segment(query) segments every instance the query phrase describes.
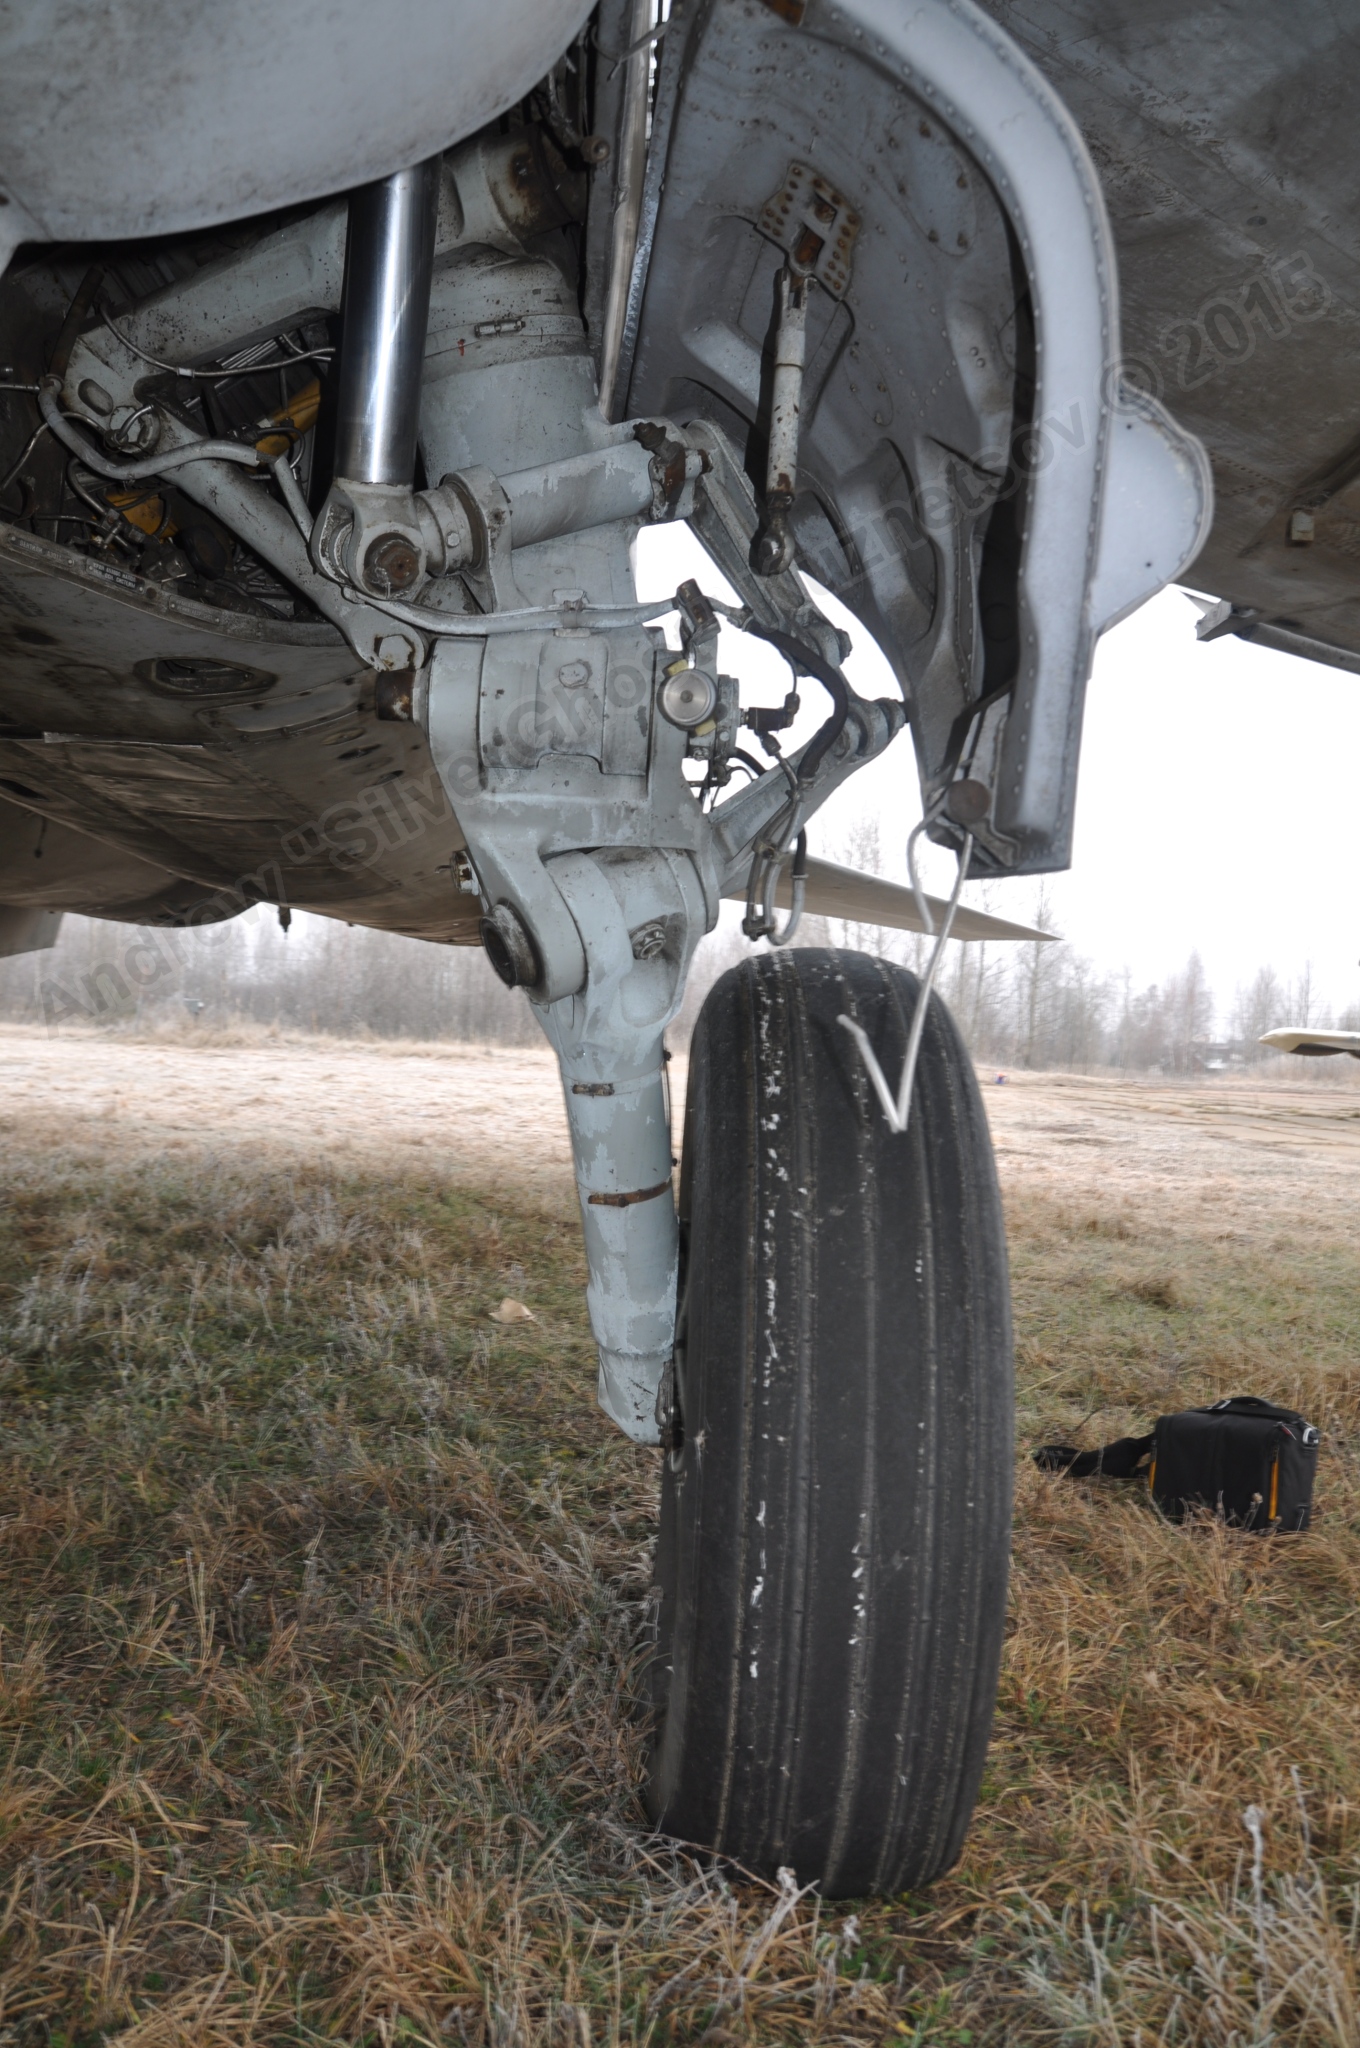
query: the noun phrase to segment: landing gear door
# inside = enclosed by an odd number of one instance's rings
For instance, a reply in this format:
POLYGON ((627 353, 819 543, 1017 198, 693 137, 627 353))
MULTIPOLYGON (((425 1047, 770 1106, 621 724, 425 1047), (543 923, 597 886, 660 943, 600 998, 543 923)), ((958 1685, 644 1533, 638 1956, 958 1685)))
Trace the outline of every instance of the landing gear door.
POLYGON ((627 413, 712 418, 738 447, 759 493, 770 439, 782 289, 791 269, 808 278, 797 483, 788 517, 800 565, 841 597, 889 656, 910 710, 922 783, 937 838, 958 837, 948 791, 967 776, 975 871, 1036 873, 1068 864, 1084 689, 1097 634, 1184 570, 1206 536, 1212 497, 1204 452, 1159 406, 1120 380, 1117 277, 1099 185, 1078 130, 1050 88, 1004 33, 964 0, 846 0, 712 0, 672 22, 661 46, 650 160, 617 389, 627 413))

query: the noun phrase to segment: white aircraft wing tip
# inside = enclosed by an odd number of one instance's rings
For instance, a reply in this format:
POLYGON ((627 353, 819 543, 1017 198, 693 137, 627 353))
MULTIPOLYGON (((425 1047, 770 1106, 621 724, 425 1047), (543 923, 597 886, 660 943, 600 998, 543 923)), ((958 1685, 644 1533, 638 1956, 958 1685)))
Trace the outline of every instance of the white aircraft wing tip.
POLYGON ((1327 1031, 1285 1027, 1271 1030, 1260 1037, 1260 1043, 1280 1052, 1312 1056, 1347 1054, 1360 1059, 1360 1031, 1327 1031))

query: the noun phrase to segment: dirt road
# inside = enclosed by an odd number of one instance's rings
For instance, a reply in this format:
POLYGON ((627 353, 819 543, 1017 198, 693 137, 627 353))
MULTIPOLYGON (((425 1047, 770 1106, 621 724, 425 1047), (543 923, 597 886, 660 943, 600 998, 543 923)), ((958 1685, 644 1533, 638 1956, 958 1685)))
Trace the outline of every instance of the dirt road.
POLYGON ((1251 1236, 1263 1230, 1353 1237, 1360 1214, 1360 1089, 1280 1082, 1257 1084, 1231 1079, 1176 1084, 1055 1074, 1008 1076, 1002 1086, 991 1069, 981 1075, 1003 1186, 1010 1195, 1038 1189, 1099 1210, 1124 1207, 1144 1222, 1212 1236, 1251 1236))
MULTIPOLYGON (((491 1185, 518 1184, 542 1196, 569 1196, 569 1150, 556 1069, 547 1051, 441 1045, 377 1044, 227 1035, 140 1040, 0 1026, 0 1137, 119 1156, 244 1148, 280 1159, 325 1155, 350 1166, 412 1167, 491 1185)), ((1360 1212, 1360 1090, 1280 1082, 1258 1085, 1232 1080, 1177 1085, 1068 1075, 1011 1075, 999 1086, 991 1068, 981 1075, 1004 1185, 1013 1194, 1042 1190, 1088 1207, 1119 1205, 1209 1236, 1287 1227, 1349 1235, 1360 1212)), ((672 1068, 678 1120, 685 1072, 678 1058, 672 1068)))

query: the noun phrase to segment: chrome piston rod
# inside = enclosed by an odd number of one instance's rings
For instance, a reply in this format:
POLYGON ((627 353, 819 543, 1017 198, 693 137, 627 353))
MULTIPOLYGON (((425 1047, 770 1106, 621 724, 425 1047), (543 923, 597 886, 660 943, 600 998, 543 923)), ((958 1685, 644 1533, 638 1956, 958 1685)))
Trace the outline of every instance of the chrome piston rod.
POLYGON ((343 294, 343 318, 335 469, 338 476, 357 483, 410 487, 414 480, 422 373, 428 321, 441 159, 436 157, 354 192, 350 197, 343 294))

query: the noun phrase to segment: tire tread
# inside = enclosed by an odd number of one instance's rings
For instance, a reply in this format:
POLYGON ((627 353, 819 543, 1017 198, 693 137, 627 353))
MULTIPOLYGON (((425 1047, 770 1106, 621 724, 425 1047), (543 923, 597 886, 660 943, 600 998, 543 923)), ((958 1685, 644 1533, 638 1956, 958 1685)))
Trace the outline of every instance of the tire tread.
POLYGON ((692 1042, 681 1203, 690 1278, 681 1386, 687 1438, 663 1485, 657 1678, 662 1712, 648 1800, 659 1826, 767 1873, 786 1863, 834 1897, 894 1891, 935 1878, 958 1857, 985 1758, 1004 1618, 1011 1465, 1009 1296, 999 1198, 984 1112, 969 1060, 943 1003, 931 999, 908 1133, 891 1135, 839 1013, 864 1023, 887 1073, 899 1072, 918 984, 906 970, 862 955, 809 949, 751 958, 714 986, 692 1042))

